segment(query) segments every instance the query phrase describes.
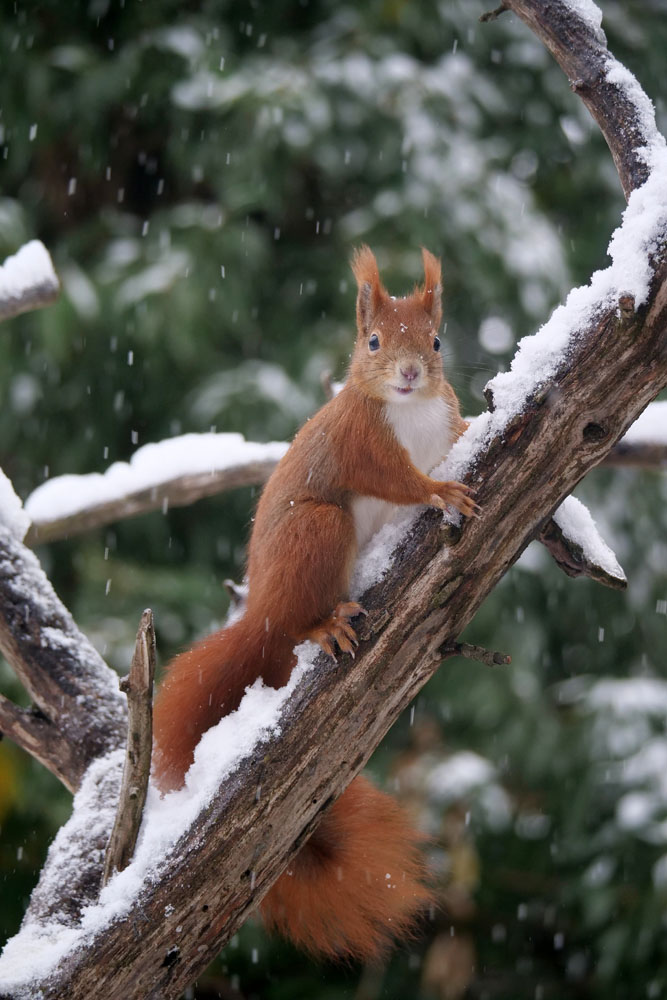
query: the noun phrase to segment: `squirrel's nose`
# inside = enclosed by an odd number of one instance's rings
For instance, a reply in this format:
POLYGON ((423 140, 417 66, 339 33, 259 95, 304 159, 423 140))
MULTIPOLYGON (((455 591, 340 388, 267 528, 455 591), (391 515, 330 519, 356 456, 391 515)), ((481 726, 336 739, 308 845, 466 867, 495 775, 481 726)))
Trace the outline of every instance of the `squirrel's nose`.
POLYGON ((410 365, 408 366, 400 368, 401 375, 409 382, 413 381, 418 377, 420 373, 420 369, 414 365, 410 365))

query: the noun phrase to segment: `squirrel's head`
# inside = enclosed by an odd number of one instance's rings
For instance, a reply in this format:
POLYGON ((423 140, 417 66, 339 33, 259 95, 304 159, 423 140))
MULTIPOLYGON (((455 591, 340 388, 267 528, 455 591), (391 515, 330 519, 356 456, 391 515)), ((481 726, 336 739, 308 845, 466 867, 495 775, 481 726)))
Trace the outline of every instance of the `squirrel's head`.
POLYGON ((365 245, 354 252, 351 264, 358 286, 356 309, 358 335, 350 369, 350 379, 363 386, 365 392, 377 398, 393 402, 436 395, 444 379, 438 333, 442 313, 441 300, 441 265, 439 259, 423 248, 424 284, 415 288, 411 295, 401 298, 390 296, 381 282, 376 259, 369 247, 365 245))

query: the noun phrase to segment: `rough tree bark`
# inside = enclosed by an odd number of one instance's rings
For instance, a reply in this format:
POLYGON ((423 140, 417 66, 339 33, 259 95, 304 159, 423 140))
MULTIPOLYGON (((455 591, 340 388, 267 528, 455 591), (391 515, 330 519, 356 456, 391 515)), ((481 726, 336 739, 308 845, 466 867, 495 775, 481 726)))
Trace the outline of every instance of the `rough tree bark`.
MULTIPOLYGON (((524 406, 477 450, 465 479, 476 487, 484 516, 464 524, 462 532, 451 531, 434 510, 423 513, 400 545, 388 575, 361 598, 370 612, 356 661, 343 656, 335 666, 323 655, 297 688, 283 711, 280 737, 264 740, 227 780, 163 864, 158 877, 144 885, 125 916, 90 933, 38 986, 44 998, 81 998, 103 993, 109 998, 177 998, 243 922, 316 824, 319 812, 348 785, 392 723, 438 666, 483 600, 586 472, 602 460, 651 399, 667 384, 667 253, 664 227, 655 241, 649 295, 637 311, 622 302, 599 301, 580 321, 552 373, 531 393, 524 406)), ((587 100, 609 143, 627 195, 651 176, 639 148, 657 142, 640 99, 614 84, 609 93, 608 54, 596 31, 563 1, 509 0, 505 4, 539 33, 587 100)), ((29 920, 39 925, 72 890, 66 878, 57 901, 34 896, 29 920)), ((91 901, 82 888, 77 905, 91 901)), ((4 995, 18 998, 23 992, 18 988, 4 995)), ((45 867, 44 880, 51 879, 50 861, 45 867)))

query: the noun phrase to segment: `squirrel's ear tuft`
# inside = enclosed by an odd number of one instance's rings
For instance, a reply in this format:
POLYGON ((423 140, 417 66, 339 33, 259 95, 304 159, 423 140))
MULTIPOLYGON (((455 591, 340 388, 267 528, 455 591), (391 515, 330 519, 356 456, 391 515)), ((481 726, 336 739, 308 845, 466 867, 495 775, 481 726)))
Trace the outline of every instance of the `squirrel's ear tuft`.
POLYGON ((380 279, 376 258, 367 245, 363 245, 354 251, 351 262, 351 266, 358 285, 358 292, 356 310, 359 334, 368 335, 373 319, 388 295, 380 279))
POLYGON ((419 293, 423 307, 431 316, 435 327, 439 327, 442 316, 442 299, 441 266, 440 260, 423 247, 422 254, 425 280, 422 288, 419 293))

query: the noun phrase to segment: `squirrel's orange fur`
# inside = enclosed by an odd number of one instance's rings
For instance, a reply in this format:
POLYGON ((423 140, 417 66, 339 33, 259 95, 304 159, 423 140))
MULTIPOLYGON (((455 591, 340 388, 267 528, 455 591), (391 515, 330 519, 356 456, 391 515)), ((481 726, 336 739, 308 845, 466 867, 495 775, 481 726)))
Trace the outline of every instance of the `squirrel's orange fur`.
MULTIPOLYGON (((459 483, 435 481, 425 473, 441 459, 464 428, 456 396, 443 374, 436 333, 441 316, 440 262, 424 249, 425 283, 403 299, 390 298, 381 282, 375 257, 367 246, 354 255, 352 265, 358 285, 357 310, 358 336, 345 388, 302 427, 270 478, 259 501, 249 546, 247 607, 242 619, 199 642, 172 662, 157 697, 154 716, 156 778, 163 791, 181 786, 201 734, 238 706, 246 687, 261 676, 266 684, 278 688, 287 682, 294 664, 293 646, 307 638, 315 640, 328 652, 353 650, 357 640, 351 620, 363 610, 348 599, 348 586, 358 547, 393 512, 393 505, 453 505, 467 515, 476 511, 468 490, 459 483)), ((393 936, 406 936, 428 898, 419 853, 420 835, 413 830, 401 807, 362 778, 357 778, 329 809, 307 843, 261 903, 266 922, 313 952, 367 959, 380 953, 393 936)))

